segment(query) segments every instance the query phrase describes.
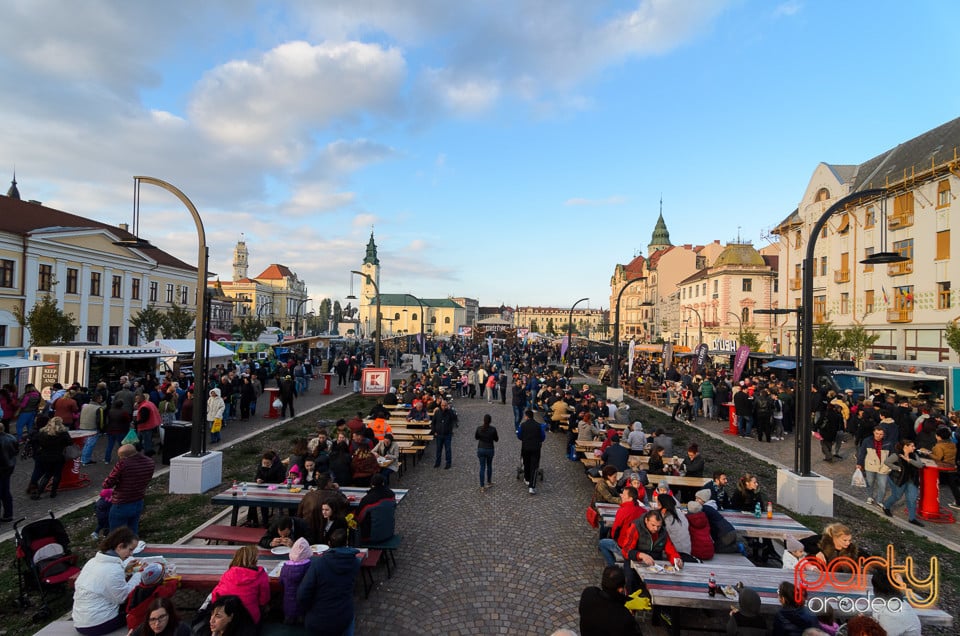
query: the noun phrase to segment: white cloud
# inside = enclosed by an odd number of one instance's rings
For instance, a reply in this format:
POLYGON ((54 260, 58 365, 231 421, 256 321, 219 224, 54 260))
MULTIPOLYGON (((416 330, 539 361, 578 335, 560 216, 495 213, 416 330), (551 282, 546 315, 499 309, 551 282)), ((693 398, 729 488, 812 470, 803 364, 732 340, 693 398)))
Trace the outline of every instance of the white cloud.
POLYGON ((358 214, 353 217, 351 224, 353 228, 369 228, 375 225, 378 219, 376 215, 372 214, 358 214))
POLYGON ((795 15, 801 11, 803 7, 802 3, 798 0, 789 0, 777 6, 774 11, 774 17, 787 17, 795 15))
POLYGON ((356 195, 352 192, 338 192, 331 190, 328 184, 321 183, 317 184, 309 184, 302 186, 291 195, 289 203, 284 209, 291 214, 300 215, 331 211, 346 207, 354 202, 356 195))
POLYGON ((626 197, 619 195, 613 195, 608 197, 597 199, 595 199, 576 197, 568 199, 564 202, 564 206, 598 206, 621 205, 627 202, 626 197))
POLYGON ((497 101, 501 94, 501 86, 495 78, 473 77, 464 77, 454 69, 432 69, 425 72, 422 79, 425 90, 447 111, 458 116, 475 116, 484 113, 497 101))
POLYGON ((398 92, 406 74, 405 60, 399 49, 358 42, 311 44, 301 41, 283 43, 254 60, 235 60, 209 71, 199 83, 189 108, 192 118, 200 129, 221 143, 245 145, 269 145, 276 139, 285 140, 319 130, 341 119, 356 119, 365 112, 388 113, 396 108, 398 92))

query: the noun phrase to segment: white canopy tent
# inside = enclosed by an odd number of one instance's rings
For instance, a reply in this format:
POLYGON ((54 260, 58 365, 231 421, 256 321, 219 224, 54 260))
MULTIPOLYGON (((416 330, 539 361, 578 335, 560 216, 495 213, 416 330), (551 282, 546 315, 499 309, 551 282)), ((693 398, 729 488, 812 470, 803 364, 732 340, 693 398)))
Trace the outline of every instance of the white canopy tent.
MULTIPOLYGON (((161 349, 162 356, 167 357, 173 357, 192 358, 194 353, 195 343, 193 339, 161 339, 153 341, 152 345, 161 349)), ((214 362, 214 364, 232 359, 234 355, 233 351, 212 340, 208 340, 209 360, 214 362)))

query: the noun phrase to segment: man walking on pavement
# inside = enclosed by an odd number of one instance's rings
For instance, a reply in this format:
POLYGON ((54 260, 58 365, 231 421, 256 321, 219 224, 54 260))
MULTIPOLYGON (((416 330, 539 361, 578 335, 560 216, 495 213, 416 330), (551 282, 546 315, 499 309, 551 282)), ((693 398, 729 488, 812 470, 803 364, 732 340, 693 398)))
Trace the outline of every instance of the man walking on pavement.
POLYGON ((457 418, 455 412, 450 409, 449 404, 446 400, 440 399, 440 405, 433 414, 431 425, 432 433, 435 437, 436 447, 436 459, 434 468, 439 468, 443 451, 446 450, 446 462, 444 468, 447 469, 451 468, 452 456, 452 439, 453 431, 457 418))
POLYGON ((545 440, 546 426, 538 423, 534 420, 533 410, 527 409, 525 413, 525 418, 521 423, 516 435, 521 442, 521 456, 523 467, 525 483, 529 488, 528 492, 532 495, 536 494, 536 480, 539 469, 542 442, 545 440))

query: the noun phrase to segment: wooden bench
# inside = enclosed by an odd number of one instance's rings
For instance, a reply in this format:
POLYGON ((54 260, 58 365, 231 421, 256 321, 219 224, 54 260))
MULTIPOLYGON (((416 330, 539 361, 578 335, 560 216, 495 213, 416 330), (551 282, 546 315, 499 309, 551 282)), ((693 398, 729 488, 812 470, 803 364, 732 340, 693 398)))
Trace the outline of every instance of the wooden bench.
POLYGON ((361 563, 361 578, 364 589, 364 597, 369 599, 369 594, 375 583, 373 576, 373 571, 379 563, 382 554, 382 550, 370 549, 361 563))
POLYGON ((722 567, 731 566, 740 566, 755 567, 755 564, 749 560, 746 556, 738 552, 734 553, 716 553, 713 558, 702 563, 709 564, 717 564, 722 567))
POLYGON ((370 551, 380 551, 384 553, 383 560, 386 566, 388 578, 392 578, 392 569, 396 567, 396 562, 394 552, 399 548, 401 541, 401 535, 396 534, 388 540, 383 542, 372 544, 365 544, 361 543, 359 547, 364 548, 370 551))
MULTIPOLYGON (((77 636, 77 632, 72 620, 68 619, 62 619, 50 623, 39 631, 35 633, 35 636, 77 636)), ((129 630, 126 626, 122 627, 109 633, 107 636, 126 636, 129 630)))
POLYGON ((257 544, 264 535, 266 531, 261 528, 240 526, 220 525, 210 525, 194 534, 191 538, 198 539, 204 539, 209 543, 214 542, 218 544, 222 541, 232 545, 235 544, 257 544))

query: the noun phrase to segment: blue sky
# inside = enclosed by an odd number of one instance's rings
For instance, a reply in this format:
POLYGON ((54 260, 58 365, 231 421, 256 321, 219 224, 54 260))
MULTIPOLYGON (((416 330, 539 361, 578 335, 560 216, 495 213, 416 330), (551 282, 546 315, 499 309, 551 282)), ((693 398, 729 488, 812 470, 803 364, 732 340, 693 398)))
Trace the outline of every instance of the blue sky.
MULTIPOLYGON (((856 164, 957 116, 960 93, 951 47, 959 11, 953 3, 662 0, 593 2, 578 0, 348 0, 267 2, 224 0, 163 2, 6 0, 0 38, 0 166, 16 172, 22 196, 106 222, 130 222, 133 174, 167 179, 191 197, 205 220, 213 270, 229 278, 234 243, 244 232, 254 275, 274 261, 288 265, 306 280, 312 297, 342 299, 349 293, 349 270, 358 267, 373 226, 382 266, 381 289, 426 297, 471 296, 484 305, 566 305, 588 295, 591 307, 608 307, 612 269, 646 250, 662 196, 664 215, 674 244, 747 239, 762 247, 768 229, 795 208, 818 161, 856 164)), ((156 244, 192 263, 196 234, 186 209, 162 190, 143 190, 141 232, 156 244)))

